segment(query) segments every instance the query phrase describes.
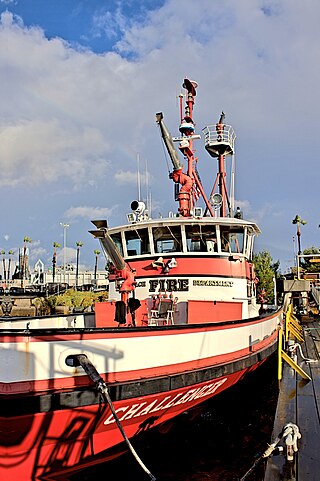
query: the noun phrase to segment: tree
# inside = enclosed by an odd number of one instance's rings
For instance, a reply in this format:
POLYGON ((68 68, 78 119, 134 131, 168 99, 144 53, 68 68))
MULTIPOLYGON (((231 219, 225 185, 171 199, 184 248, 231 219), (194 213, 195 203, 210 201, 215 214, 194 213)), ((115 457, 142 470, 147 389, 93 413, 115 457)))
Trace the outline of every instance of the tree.
MULTIPOLYGON (((319 262, 314 262, 313 259, 315 259, 320 260, 320 257, 313 257, 315 258, 309 257, 300 258, 300 266, 305 272, 310 273, 318 273, 320 270, 320 266, 319 262)), ((320 253, 319 248, 315 247, 316 246, 311 246, 311 247, 304 249, 302 254, 308 255, 316 254, 319 256, 320 253)))
POLYGON ((271 255, 268 251, 264 250, 253 256, 253 262, 255 266, 256 275, 259 280, 257 287, 257 291, 264 289, 266 293, 267 302, 270 303, 274 302, 274 287, 275 279, 280 276, 279 270, 280 262, 274 262, 271 255))
POLYGON ((98 256, 100 255, 100 251, 96 249, 94 250, 95 258, 95 262, 94 275, 94 279, 96 285, 97 276, 98 262, 98 256))
POLYGON ((0 250, 2 251, 0 252, 2 257, 3 268, 3 272, 5 285, 6 285, 6 274, 5 263, 5 259, 4 254, 5 256, 5 252, 4 250, 0 250))
POLYGON ((80 249, 83 245, 83 243, 79 241, 80 242, 76 242, 77 249, 76 264, 76 289, 78 286, 78 279, 79 263, 80 253, 80 249))
POLYGON ((10 250, 8 251, 9 257, 8 268, 7 275, 7 279, 9 282, 10 278, 11 264, 13 252, 14 251, 10 250))
POLYGON ((56 263, 57 253, 56 249, 61 247, 61 245, 59 243, 55 242, 53 244, 54 249, 52 262, 53 272, 53 284, 55 281, 56 263))

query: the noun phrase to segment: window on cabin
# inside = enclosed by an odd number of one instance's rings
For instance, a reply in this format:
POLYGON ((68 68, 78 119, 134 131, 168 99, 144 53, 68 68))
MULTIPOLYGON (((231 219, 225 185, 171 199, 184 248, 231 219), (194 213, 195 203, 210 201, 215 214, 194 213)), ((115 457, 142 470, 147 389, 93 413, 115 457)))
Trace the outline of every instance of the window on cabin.
POLYGON ((133 256, 147 254, 151 254, 150 247, 148 229, 144 228, 145 229, 138 229, 130 231, 125 231, 125 236, 127 252, 128 256, 133 256))
POLYGON ((247 258, 250 259, 252 258, 252 254, 254 237, 254 233, 251 228, 247 228, 246 231, 245 239, 246 239, 244 250, 244 252, 247 258))
POLYGON ((224 226, 220 226, 221 244, 221 248, 222 252, 235 253, 243 253, 244 247, 244 227, 224 226))
POLYGON ((156 253, 161 253, 182 252, 182 241, 181 230, 180 226, 163 226, 161 227, 155 227, 152 229, 154 242, 154 248, 156 253))
POLYGON ((119 233, 111 234, 110 235, 110 236, 117 248, 121 255, 124 256, 122 245, 121 232, 117 232, 119 233))
POLYGON ((215 226, 211 225, 202 225, 187 225, 185 226, 187 249, 188 252, 217 252, 217 239, 216 230, 215 226))

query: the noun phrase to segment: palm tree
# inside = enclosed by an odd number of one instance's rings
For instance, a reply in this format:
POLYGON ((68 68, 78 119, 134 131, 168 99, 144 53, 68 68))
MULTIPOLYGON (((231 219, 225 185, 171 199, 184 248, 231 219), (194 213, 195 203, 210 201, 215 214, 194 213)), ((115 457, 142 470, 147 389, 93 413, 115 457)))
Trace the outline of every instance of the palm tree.
POLYGON ((56 263, 57 253, 56 249, 61 247, 61 245, 59 243, 55 242, 53 244, 54 249, 52 262, 53 270, 53 284, 55 281, 56 263))
POLYGON ((78 281, 79 263, 80 253, 80 249, 83 245, 83 243, 81 242, 76 242, 77 249, 76 264, 76 290, 78 286, 78 281))
POLYGON ((94 282, 96 286, 97 281, 97 277, 98 261, 98 256, 100 255, 100 251, 96 249, 94 251, 95 256, 95 260, 94 277, 94 282))
POLYGON ((24 287, 24 279, 26 278, 27 272, 27 256, 26 258, 27 250, 27 243, 31 243, 32 241, 32 239, 26 236, 25 236, 23 240, 24 244, 23 249, 23 254, 21 264, 22 262, 21 269, 21 287, 24 287))
POLYGON ((4 254, 5 256, 5 252, 4 250, 0 250, 2 251, 0 252, 2 256, 3 267, 3 271, 5 286, 6 284, 6 276, 5 261, 4 254))
POLYGON ((7 276, 8 282, 10 278, 11 264, 13 252, 14 251, 10 250, 8 252, 9 256, 8 269, 7 274, 7 276))

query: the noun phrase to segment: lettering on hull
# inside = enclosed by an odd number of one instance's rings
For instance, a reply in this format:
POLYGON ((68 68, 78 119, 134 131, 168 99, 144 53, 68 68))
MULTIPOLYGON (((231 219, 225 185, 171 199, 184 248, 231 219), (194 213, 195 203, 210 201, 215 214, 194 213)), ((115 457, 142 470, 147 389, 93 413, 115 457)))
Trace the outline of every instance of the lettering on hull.
MULTIPOLYGON (((191 389, 186 392, 182 391, 174 395, 169 395, 162 399, 156 399, 151 402, 143 402, 130 405, 122 406, 116 409, 116 412, 119 418, 120 422, 129 419, 168 409, 181 404, 185 404, 197 399, 213 395, 227 380, 226 377, 201 387, 191 389)), ((113 414, 111 414, 104 422, 105 425, 115 422, 113 414)))

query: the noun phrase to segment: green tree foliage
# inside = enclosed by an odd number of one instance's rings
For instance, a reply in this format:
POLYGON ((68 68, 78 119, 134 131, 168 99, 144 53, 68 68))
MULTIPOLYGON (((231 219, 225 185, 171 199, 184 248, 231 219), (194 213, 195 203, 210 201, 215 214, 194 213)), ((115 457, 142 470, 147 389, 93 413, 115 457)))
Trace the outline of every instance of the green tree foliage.
POLYGON ((47 307, 53 314, 55 306, 68 306, 72 311, 72 308, 87 308, 91 306, 96 302, 106 301, 108 297, 108 291, 91 292, 93 291, 77 291, 73 289, 70 289, 62 294, 57 295, 53 295, 46 298, 41 298, 42 302, 41 308, 45 309, 47 307))
POLYGON ((257 285, 257 292, 259 293, 261 289, 264 289, 266 293, 266 298, 268 303, 274 303, 274 279, 280 276, 279 270, 280 262, 278 261, 274 262, 271 255, 268 251, 264 250, 253 256, 253 261, 255 268, 256 276, 258 277, 259 281, 257 285))
MULTIPOLYGON (((320 272, 320 263, 318 262, 312 262, 312 259, 319 259, 320 261, 320 257, 303 257, 305 258, 300 258, 300 267, 307 273, 316 273, 320 272)), ((303 254, 308 255, 316 254, 320 254, 319 248, 313 246, 303 250, 303 254)))

